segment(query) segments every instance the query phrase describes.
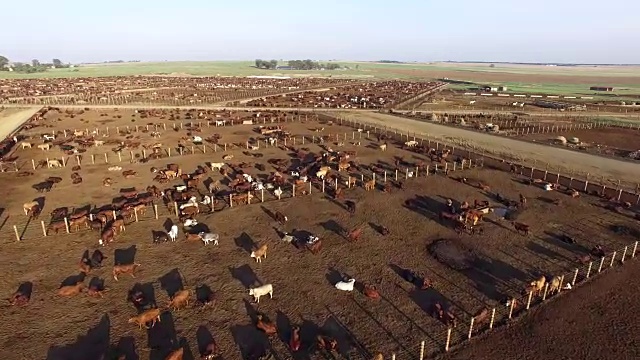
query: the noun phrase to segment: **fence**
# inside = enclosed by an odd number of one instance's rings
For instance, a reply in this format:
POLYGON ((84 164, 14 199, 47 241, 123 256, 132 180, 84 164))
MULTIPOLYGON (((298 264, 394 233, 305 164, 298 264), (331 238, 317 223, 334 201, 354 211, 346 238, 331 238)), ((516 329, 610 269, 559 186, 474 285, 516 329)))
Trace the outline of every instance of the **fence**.
MULTIPOLYGON (((612 188, 602 183, 591 182, 558 173, 551 173, 546 170, 506 162, 501 159, 474 152, 470 150, 420 138, 416 136, 391 128, 386 127, 382 129, 368 124, 364 124, 341 117, 337 119, 342 123, 360 129, 370 129, 376 134, 383 134, 394 137, 400 141, 411 140, 418 141, 422 144, 426 142, 430 148, 434 142, 435 148, 449 149, 453 155, 467 155, 473 161, 479 162, 481 165, 504 171, 514 171, 531 178, 555 183, 585 193, 597 192, 622 202, 630 202, 634 204, 640 204, 640 195, 637 188, 634 194, 619 187, 612 188)), ((431 337, 416 345, 415 349, 391 354, 391 359, 402 358, 416 358, 415 353, 420 360, 436 354, 449 351, 454 347, 462 344, 473 337, 510 321, 533 307, 543 303, 550 297, 556 295, 551 293, 547 282, 541 294, 535 294, 531 292, 523 296, 519 295, 513 297, 508 306, 490 308, 488 318, 476 322, 476 318, 468 314, 458 318, 460 323, 469 324, 445 329, 440 337, 431 337)), ((621 264, 630 258, 635 258, 638 248, 638 240, 601 258, 578 267, 570 273, 559 275, 561 283, 558 295, 567 291, 563 288, 568 282, 572 286, 580 285, 609 268, 613 267, 617 260, 621 264)))
MULTIPOLYGON (((344 175, 339 172, 333 181, 315 179, 309 183, 300 181, 286 186, 281 187, 282 193, 278 196, 272 191, 258 190, 240 194, 230 195, 215 204, 211 211, 215 212, 234 207, 240 204, 251 204, 271 201, 318 193, 323 193, 340 188, 349 189, 359 186, 365 187, 366 183, 373 181, 373 188, 385 188, 384 184, 390 181, 407 180, 422 177, 426 177, 440 173, 448 173, 452 171, 460 171, 481 166, 481 161, 471 161, 461 163, 447 162, 439 165, 409 168, 389 170, 375 168, 376 171, 363 170, 359 173, 348 173, 344 175)), ((25 223, 12 224, 13 231, 10 236, 9 231, 1 231, 0 238, 5 240, 10 239, 15 235, 16 240, 30 239, 48 235, 46 230, 51 224, 45 225, 44 221, 36 222, 30 217, 25 223)), ((166 206, 153 205, 154 216, 150 217, 149 213, 140 214, 134 213, 128 220, 137 222, 170 215, 180 216, 179 205, 175 202, 166 206)), ((66 226, 65 233, 71 233, 75 231, 89 230, 66 226)), ((3 229, 5 224, 14 217, 8 215, 0 229, 3 229)), ((70 218, 60 219, 73 226, 70 218)), ((303 145, 306 137, 302 136, 299 142, 303 145)), ((351 137, 356 137, 354 132, 351 137)), ((315 138, 311 138, 316 144, 315 138)), ((292 138, 295 145, 296 140, 292 138)), ((344 137, 348 137, 345 132, 344 137)))

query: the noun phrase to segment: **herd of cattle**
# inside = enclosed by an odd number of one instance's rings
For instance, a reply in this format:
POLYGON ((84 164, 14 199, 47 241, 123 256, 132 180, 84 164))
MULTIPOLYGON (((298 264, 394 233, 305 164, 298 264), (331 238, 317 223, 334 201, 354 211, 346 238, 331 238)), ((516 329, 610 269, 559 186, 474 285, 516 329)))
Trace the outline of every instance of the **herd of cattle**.
POLYGON ((357 80, 326 78, 297 78, 281 79, 230 77, 179 77, 145 76, 121 77, 75 78, 7 79, 0 79, 0 103, 5 102, 12 103, 21 98, 48 96, 69 96, 75 99, 86 99, 114 95, 125 95, 129 93, 146 92, 150 94, 167 89, 172 89, 177 92, 203 94, 203 92, 220 89, 225 90, 271 90, 286 91, 347 84, 357 80))
POLYGON ((361 108, 374 109, 387 108, 415 95, 436 90, 443 85, 439 82, 407 82, 393 80, 395 81, 371 82, 351 85, 325 90, 299 92, 288 95, 276 95, 249 101, 247 106, 264 107, 284 107, 341 108, 348 109, 361 108))
MULTIPOLYGON (((203 208, 211 212, 222 202, 247 203, 266 189, 279 198, 285 186, 296 185, 304 195, 305 184, 312 183, 319 187, 325 183, 337 201, 341 201, 348 211, 355 213, 358 204, 353 200, 345 200, 343 190, 354 185, 350 178, 345 183, 341 174, 368 171, 379 174, 386 166, 382 161, 368 166, 359 163, 356 151, 334 150, 328 140, 319 154, 302 147, 279 145, 282 150, 292 155, 292 159, 271 159, 267 161, 275 170, 265 177, 250 172, 252 168, 264 172, 264 165, 251 163, 233 163, 230 155, 222 155, 223 162, 212 162, 197 166, 192 172, 185 171, 177 164, 168 164, 163 168, 152 167, 153 181, 159 184, 180 180, 182 184, 161 189, 155 184, 148 184, 143 192, 133 189, 123 189, 118 198, 106 205, 69 210, 65 207, 54 209, 46 233, 52 234, 67 230, 78 231, 82 228, 92 229, 100 233, 99 245, 107 246, 123 233, 132 221, 161 201, 169 211, 177 214, 187 240, 195 240, 216 246, 221 238, 195 219, 203 208), (208 176, 217 171, 226 181, 228 189, 222 189, 221 181, 212 181, 208 176)), ((181 290, 175 293, 166 307, 159 307, 139 289, 131 289, 128 299, 140 313, 128 321, 143 327, 152 327, 160 318, 162 312, 180 309, 188 305, 195 297, 197 303, 206 306, 216 301, 213 291, 181 290)), ((492 208, 487 201, 474 201, 473 206, 465 202, 456 205, 450 200, 445 211, 438 213, 441 221, 452 221, 457 232, 482 233, 477 227, 492 208)), ((406 160, 401 157, 395 159, 395 170, 402 166, 427 172, 430 164, 441 164, 449 159, 450 151, 443 149, 433 149, 412 140, 398 145, 408 151, 426 156, 432 163, 427 165, 421 160, 406 160)), ((96 145, 97 138, 90 134, 70 132, 71 137, 60 139, 60 132, 46 143, 62 147, 77 142, 70 151, 82 149, 84 144, 96 145)), ((311 233, 306 239, 283 231, 281 241, 308 248, 313 255, 322 250, 322 240, 311 233)), ((530 283, 524 291, 537 295, 547 286, 551 294, 560 291, 561 282, 558 276, 548 280, 542 277, 530 283)), ((83 273, 88 274, 101 266, 105 257, 99 249, 90 254, 86 252, 82 257, 79 266, 83 273)), ((452 309, 440 303, 433 303, 431 314, 448 326, 456 326, 457 317, 452 309)), ((401 275, 421 291, 433 287, 432 280, 405 269, 401 275)), ((112 270, 114 281, 127 274, 133 277, 141 264, 132 262, 125 264, 115 264, 112 270)), ((247 289, 257 304, 263 296, 274 297, 274 283, 247 289)), ((179 228, 175 224, 165 231, 154 232, 153 242, 177 241, 179 228)), ((86 287, 83 279, 73 284, 66 284, 56 291, 59 296, 72 296, 81 293, 86 287)), ((261 313, 255 323, 256 327, 271 337, 278 332, 277 326, 261 313)), ((337 340, 325 335, 317 335, 314 346, 330 352, 337 349, 337 340)), ((266 140, 287 136, 283 126, 256 128, 266 140)), ((42 214, 43 202, 39 199, 23 204, 25 215, 36 218, 42 214)), ((496 193, 494 199, 510 208, 526 208, 527 199, 522 194, 516 202, 496 193)), ((20 288, 9 300, 12 305, 27 305, 32 292, 20 288)), ((101 297, 107 289, 102 281, 88 284, 87 295, 101 297)), ((263 243, 251 252, 250 257, 261 263, 267 257, 268 245, 263 243)), ((173 117, 180 116, 172 110, 138 111, 139 116, 154 116, 173 117)), ((338 291, 354 291, 356 279, 348 278, 333 284, 338 291)), ((375 301, 381 295, 373 284, 362 284, 362 294, 375 301)), ((47 191, 64 179, 57 177, 51 177, 34 187, 40 191, 47 191)), ((303 347, 298 333, 299 328, 294 327, 289 342, 292 351, 297 351, 303 347)), ((215 112, 199 112, 189 111, 188 117, 195 120, 217 117, 215 112)), ((345 238, 357 242, 363 231, 360 226, 344 232, 345 238)), ((488 184, 459 178, 460 182, 490 193, 488 184)), ((203 359, 213 359, 220 352, 213 342, 202 355, 203 359)), ((384 135, 380 135, 374 147, 383 153, 390 144, 384 135)), ((477 325, 486 322, 489 317, 487 308, 473 315, 477 325)), ((530 230, 528 224, 512 221, 515 230, 526 236, 530 230)), ((593 248, 589 259, 579 258, 581 262, 605 255, 601 246, 593 248)), ((289 221, 286 214, 276 212, 270 215, 283 226, 289 221)), ((390 192, 392 185, 402 189, 402 182, 388 181, 380 190, 390 192)), ((176 360, 182 359, 183 349, 179 347, 166 358, 176 360)), ((375 179, 361 183, 366 191, 374 190, 377 184, 375 179)), ((378 231, 383 235, 389 235, 389 229, 379 224, 378 231)), ((131 170, 121 172, 123 177, 138 175, 131 170)), ((453 162, 461 164, 469 160, 456 157, 453 162)), ((516 307, 514 298, 509 298, 506 304, 516 307)), ((250 155, 259 159, 260 153, 246 151, 250 155)), ((108 167, 111 171, 122 171, 121 167, 108 167)), ((109 187, 112 183, 105 178, 103 185, 109 187)), ((573 242, 572 238, 565 238, 564 242, 573 242)))

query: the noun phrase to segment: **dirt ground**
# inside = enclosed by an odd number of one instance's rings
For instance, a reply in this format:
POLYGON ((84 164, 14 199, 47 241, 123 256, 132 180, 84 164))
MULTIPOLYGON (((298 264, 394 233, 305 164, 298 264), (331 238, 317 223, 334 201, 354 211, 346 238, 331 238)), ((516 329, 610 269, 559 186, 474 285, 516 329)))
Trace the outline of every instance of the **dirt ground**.
MULTIPOLYGON (((126 231, 105 249, 106 266, 88 275, 104 279, 109 290, 101 300, 82 295, 63 300, 53 294, 66 277, 78 274, 78 261, 83 251, 96 249, 98 234, 87 230, 68 235, 37 236, 38 224, 29 225, 29 236, 20 242, 12 241, 11 223, 20 217, 21 203, 40 195, 30 188, 32 180, 55 174, 65 179, 44 197, 46 202, 42 217, 46 220, 51 209, 60 206, 100 205, 118 196, 119 188, 152 184, 149 166, 177 162, 187 171, 221 158, 222 152, 171 157, 146 164, 126 165, 140 174, 135 179, 119 179, 111 189, 100 186, 102 177, 111 176, 103 165, 86 165, 80 172, 85 179, 81 185, 70 185, 68 177, 72 169, 39 170, 27 181, 10 173, 0 174, 0 183, 7 192, 2 202, 11 215, 2 228, 3 254, 8 260, 1 263, 0 293, 10 295, 22 282, 32 282, 34 289, 30 304, 24 308, 5 308, 0 324, 0 354, 4 358, 84 359, 89 354, 124 352, 128 359, 161 359, 180 343, 187 345, 189 355, 199 356, 199 349, 211 335, 220 347, 224 359, 246 358, 251 349, 267 347, 280 358, 291 357, 286 345, 291 324, 300 324, 305 350, 319 332, 337 338, 342 356, 367 359, 375 352, 398 353, 401 358, 416 358, 419 341, 428 340, 428 355, 443 349, 446 327, 428 315, 431 305, 437 301, 453 307, 464 325, 480 308, 500 307, 500 316, 504 316, 502 298, 519 294, 525 282, 540 274, 566 273, 575 268, 574 258, 599 243, 609 250, 618 249, 634 241, 635 225, 628 219, 595 206, 588 197, 573 201, 564 194, 549 193, 513 180, 510 174, 477 168, 450 173, 482 182, 513 200, 523 193, 530 201, 517 220, 531 224, 533 233, 530 237, 517 236, 510 224, 488 216, 482 235, 458 237, 448 224, 441 224, 437 218, 447 198, 458 201, 495 200, 477 189, 441 175, 422 176, 404 181, 405 187, 386 194, 377 189, 367 193, 359 184, 345 196, 357 202, 356 214, 350 215, 341 204, 313 189, 313 194, 275 201, 272 196, 264 204, 242 205, 196 216, 198 220, 220 235, 220 246, 183 241, 172 243, 152 244, 151 232, 177 221, 161 203, 158 221, 148 214, 142 222, 129 224, 126 231), (126 300, 127 291, 137 283, 143 284, 160 306, 167 304, 168 296, 177 289, 207 285, 216 293, 216 305, 208 309, 191 308, 162 314, 162 321, 147 332, 126 321, 137 312, 126 300), (472 270, 456 271, 432 258, 426 247, 442 237, 471 248, 478 260, 472 270), (317 256, 280 241, 277 230, 313 233, 322 239, 324 248, 317 256), (379 302, 367 298, 361 292, 340 293, 332 286, 345 275, 355 278, 358 284, 375 284, 383 297, 379 302), (397 274, 399 267, 425 274, 435 282, 434 290, 418 291, 397 274), (279 335, 269 342, 253 326, 256 310, 265 314, 278 325, 279 335), (123 275, 117 283, 111 278, 110 269, 114 262, 127 263, 134 261, 142 265, 136 279, 123 275), (260 305, 250 304, 247 287, 267 283, 274 285, 274 299, 262 298, 260 305), (259 265, 249 255, 252 248, 268 243, 270 255, 259 265), (362 227, 363 238, 355 243, 345 240, 341 231, 362 227), (267 213, 278 210, 290 217, 285 227, 279 226, 267 213), (577 239, 578 245, 567 245, 557 240, 558 234, 567 234, 577 239), (379 224, 388 227, 391 233, 384 237, 374 230, 379 224), (614 226, 628 228, 627 235, 612 232, 614 226), (560 208, 552 204, 555 197, 564 200, 560 208)), ((415 162, 414 155, 392 145, 384 155, 364 138, 358 148, 347 140, 345 146, 358 151, 358 162, 388 167, 398 155, 415 162)), ((289 158, 287 153, 274 147, 264 149, 261 160, 235 150, 233 162, 259 162, 271 158, 289 158)), ((248 137, 252 130, 238 126, 203 129, 203 136, 216 132, 226 136, 248 137)), ((309 121, 305 124, 287 124, 294 134, 316 135, 311 129, 330 126, 309 121)), ((463 337, 467 329, 463 324, 454 330, 454 342, 463 337)), ((305 351, 293 358, 320 358, 305 351)), ((319 144, 306 144, 310 152, 320 152, 319 144)), ((267 171, 247 170, 259 177, 267 171)), ((178 180, 164 186, 180 184, 178 180)))
POLYGON ((488 134, 416 120, 378 113, 360 113, 346 112, 341 114, 344 118, 381 127, 388 125, 391 127, 433 139, 443 139, 451 143, 460 145, 495 154, 502 158, 519 160, 532 166, 543 168, 548 167, 550 171, 558 171, 568 174, 597 174, 607 179, 610 184, 617 184, 619 179, 627 188, 635 189, 640 175, 640 168, 634 163, 603 158, 589 154, 551 147, 545 145, 530 143, 508 138, 498 137, 488 134))
POLYGON ((630 359, 639 357, 636 337, 640 330, 640 323, 635 316, 629 316, 637 306, 637 300, 632 294, 637 294, 640 289, 640 285, 636 280, 640 274, 640 263, 636 259, 620 267, 616 267, 587 285, 576 289, 574 293, 558 298, 550 305, 536 309, 519 322, 511 326, 503 328, 476 340, 443 359, 513 359, 534 360, 546 358, 577 359, 595 358, 600 359, 630 359))
POLYGON ((37 107, 30 108, 7 108, 0 111, 0 138, 4 139, 4 138, 8 136, 15 130, 23 123, 36 113, 40 109, 37 107))
POLYGON ((552 134, 536 134, 526 135, 524 138, 533 140, 544 143, 552 143, 557 136, 563 136, 568 139, 573 137, 577 137, 586 151, 591 153, 612 155, 617 156, 626 157, 630 152, 640 150, 640 131, 635 129, 609 128, 604 129, 584 130, 574 130, 570 132, 559 132, 552 134))

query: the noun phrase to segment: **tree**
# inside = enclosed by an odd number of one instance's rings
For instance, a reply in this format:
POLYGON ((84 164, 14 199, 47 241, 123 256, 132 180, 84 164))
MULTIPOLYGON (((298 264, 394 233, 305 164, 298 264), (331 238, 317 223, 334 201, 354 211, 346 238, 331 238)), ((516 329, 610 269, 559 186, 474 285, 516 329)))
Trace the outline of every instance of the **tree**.
POLYGON ((52 61, 53 65, 55 68, 59 68, 63 66, 63 65, 60 59, 55 59, 55 57, 52 61))
POLYGON ((495 68, 495 64, 490 64, 489 68, 490 67, 491 68, 495 68))
POLYGON ((41 65, 40 64, 39 60, 35 59, 32 60, 32 65, 33 67, 37 67, 41 65))
POLYGON ((1 56, 0 54, 0 71, 4 70, 8 70, 9 69, 5 67, 9 64, 9 59, 4 56, 1 56))
POLYGON ((259 69, 263 67, 264 61, 260 59, 256 59, 255 62, 255 67, 259 69))
POLYGON ((268 63, 270 63, 270 68, 272 69, 276 69, 278 64, 277 60, 272 60, 268 63))

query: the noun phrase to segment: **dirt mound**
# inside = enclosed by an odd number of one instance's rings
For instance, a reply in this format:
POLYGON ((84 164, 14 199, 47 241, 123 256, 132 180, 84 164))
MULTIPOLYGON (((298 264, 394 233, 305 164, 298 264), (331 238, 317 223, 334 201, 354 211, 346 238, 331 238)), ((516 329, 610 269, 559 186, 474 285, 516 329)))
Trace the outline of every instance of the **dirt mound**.
POLYGON ((456 270, 467 270, 471 268, 474 261, 477 257, 473 250, 469 248, 456 239, 440 239, 433 242, 428 248, 430 254, 436 258, 440 262, 456 270))

